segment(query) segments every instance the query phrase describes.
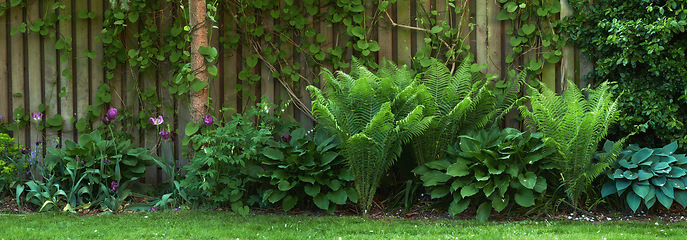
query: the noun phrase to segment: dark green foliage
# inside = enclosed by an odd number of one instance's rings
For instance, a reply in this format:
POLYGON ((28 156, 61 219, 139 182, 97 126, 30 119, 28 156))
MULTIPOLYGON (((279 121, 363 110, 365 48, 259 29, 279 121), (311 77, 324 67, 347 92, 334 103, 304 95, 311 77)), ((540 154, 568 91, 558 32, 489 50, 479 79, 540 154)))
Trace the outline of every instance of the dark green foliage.
POLYGON ((508 207, 518 205, 524 207, 532 207, 536 201, 541 200, 547 188, 547 181, 543 174, 555 167, 548 158, 552 151, 545 149, 541 134, 537 133, 521 132, 516 129, 510 128, 502 130, 493 127, 491 130, 472 131, 467 135, 461 135, 458 142, 448 147, 447 156, 443 159, 427 163, 416 168, 413 172, 418 174, 426 187, 430 187, 431 198, 441 198, 446 197, 450 198, 449 214, 453 216, 464 211, 471 205, 477 208, 477 219, 484 222, 493 210, 500 212, 508 207))
MULTIPOLYGON (((146 168, 155 164, 157 160, 149 153, 148 149, 135 147, 130 140, 119 141, 103 135, 98 130, 79 136, 78 143, 66 139, 64 148, 48 149, 50 154, 46 155, 44 168, 42 172, 43 177, 51 179, 66 193, 67 208, 88 205, 96 206, 103 203, 103 208, 113 208, 112 198, 117 196, 115 192, 121 195, 129 195, 125 190, 130 182, 145 175, 146 168), (114 182, 118 185, 117 190, 111 190, 114 182)), ((30 189, 38 188, 27 183, 30 189)), ((39 185, 35 180, 34 184, 39 185)))
MULTIPOLYGON (((422 133, 430 123, 432 117, 428 117, 423 113, 424 107, 418 103, 418 97, 427 94, 427 90, 418 84, 414 78, 379 77, 358 64, 354 62, 351 75, 339 71, 336 78, 331 72, 325 70, 322 74, 325 82, 324 92, 313 86, 306 87, 311 93, 314 114, 321 125, 339 137, 344 158, 350 168, 355 180, 355 186, 359 196, 358 203, 365 215, 371 207, 374 194, 381 178, 401 154, 401 146, 422 133)), ((410 72, 405 69, 401 72, 410 72)))
POLYGON ((254 189, 253 183, 258 179, 258 173, 264 170, 259 165, 262 151, 272 138, 274 126, 273 122, 267 121, 272 117, 268 112, 268 104, 264 102, 255 107, 251 107, 243 114, 235 114, 231 120, 223 124, 217 122, 220 126, 215 129, 209 129, 202 134, 196 134, 190 138, 196 150, 191 163, 185 167, 186 177, 180 184, 189 191, 192 200, 213 204, 230 204, 233 211, 242 214, 247 214, 249 209, 245 202, 254 189))
POLYGON ((516 80, 498 83, 503 90, 497 92, 495 88, 490 86, 487 80, 482 74, 471 72, 472 58, 467 56, 452 75, 447 67, 436 59, 432 59, 431 64, 427 70, 417 76, 430 94, 421 96, 421 102, 425 107, 425 115, 431 115, 435 116, 428 129, 411 143, 417 160, 421 164, 440 159, 444 154, 445 149, 450 143, 455 141, 455 136, 465 133, 471 130, 480 129, 488 125, 492 125, 499 120, 515 106, 519 103, 518 93, 525 75, 521 74, 516 80))
MULTIPOLYGON (((675 142, 661 148, 641 148, 633 143, 621 152, 618 161, 614 163, 607 175, 610 180, 606 181, 602 189, 602 198, 615 193, 624 199, 634 213, 642 204, 649 209, 658 201, 667 209, 671 208, 674 201, 678 202, 683 208, 687 206, 687 175, 685 171, 687 167, 687 157, 683 154, 674 154, 679 145, 675 142)), ((606 154, 611 150, 613 142, 607 141, 601 154, 606 154)))
POLYGON ((547 147, 552 149, 556 153, 551 157, 560 173, 561 181, 570 202, 574 207, 578 207, 580 201, 587 188, 597 176, 604 172, 615 159, 622 146, 624 139, 616 143, 614 154, 608 154, 596 162, 592 161, 601 140, 607 136, 609 126, 618 120, 617 102, 610 92, 610 85, 603 83, 595 90, 589 90, 587 99, 580 90, 573 82, 568 82, 568 86, 561 97, 548 88, 544 87, 540 91, 530 86, 531 111, 526 105, 519 108, 528 125, 540 131, 544 138, 547 147))
POLYGON ((336 151, 340 141, 334 136, 330 136, 323 130, 314 131, 314 137, 307 136, 303 128, 298 128, 289 134, 282 136, 282 141, 273 141, 261 152, 265 157, 261 162, 266 171, 258 173, 263 181, 273 186, 262 194, 263 201, 273 203, 281 201, 283 210, 287 211, 297 205, 306 206, 314 204, 319 208, 331 213, 336 210, 337 205, 346 204, 349 199, 352 203, 357 201, 357 193, 352 186, 353 178, 349 168, 343 164, 343 159, 336 151))
POLYGON ((687 104, 684 97, 687 84, 687 63, 685 55, 687 48, 687 4, 680 0, 615 0, 595 1, 578 0, 570 2, 575 14, 565 20, 566 31, 573 43, 595 63, 596 68, 587 76, 588 81, 598 83, 606 81, 618 82, 612 89, 615 95, 625 92, 618 102, 618 108, 622 110, 617 127, 611 129, 611 138, 620 138, 631 132, 639 131, 630 141, 645 146, 663 145, 676 141, 685 147, 687 130, 684 125, 687 120, 687 104))

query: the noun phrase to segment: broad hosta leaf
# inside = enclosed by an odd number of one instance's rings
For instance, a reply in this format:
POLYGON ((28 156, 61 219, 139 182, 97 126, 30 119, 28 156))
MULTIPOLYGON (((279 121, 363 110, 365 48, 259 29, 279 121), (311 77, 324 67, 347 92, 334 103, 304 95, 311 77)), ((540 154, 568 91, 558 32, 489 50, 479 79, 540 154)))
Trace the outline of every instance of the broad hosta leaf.
POLYGON ((462 163, 455 163, 451 165, 446 169, 446 174, 453 177, 460 177, 468 175, 470 172, 468 169, 467 165, 466 165, 462 163))
POLYGON ((644 181, 649 179, 653 177, 654 175, 653 173, 643 170, 639 170, 638 173, 638 181, 644 181))
POLYGON ((675 198, 674 198, 676 202, 678 202, 683 208, 687 207, 687 191, 679 190, 674 192, 675 198))
POLYGON ((623 174, 626 179, 630 180, 634 180, 638 178, 638 174, 635 172, 628 170, 626 170, 623 174))
POLYGON ((617 193, 617 190, 616 185, 614 181, 606 181, 603 185, 601 191, 602 197, 605 197, 612 194, 617 193))
POLYGON ((667 185, 672 186, 674 188, 681 190, 685 190, 686 188, 686 187, 683 181, 676 179, 667 179, 667 185))
POLYGON ((533 189, 535 191, 539 193, 543 193, 547 188, 547 186, 546 179, 543 177, 539 177, 538 176, 537 181, 533 189))
POLYGON ((268 201, 272 203, 276 203, 277 202, 286 196, 286 192, 279 191, 275 191, 269 196, 268 201))
POLYGON ((487 220, 492 210, 491 203, 487 202, 484 202, 478 207, 476 217, 477 221, 483 222, 487 220))
POLYGON ((664 191, 656 191, 656 198, 665 208, 669 209, 671 206, 673 202, 673 198, 671 198, 667 196, 662 192, 664 191))
POLYGON ((440 198, 446 196, 449 192, 449 186, 445 185, 437 187, 435 187, 430 193, 431 198, 433 199, 440 198))
POLYGON ((462 188, 460 192, 462 197, 465 198, 473 195, 477 193, 479 190, 476 188, 474 183, 471 183, 462 188))
POLYGON ((616 179, 615 184, 616 184, 616 188, 619 192, 620 191, 629 187, 632 182, 633 181, 631 181, 624 179, 616 179))
POLYGON ((426 164, 427 166, 427 167, 438 170, 443 170, 448 168, 451 164, 449 161, 445 160, 439 160, 437 161, 433 161, 426 164))
MULTIPOLYGON (((647 185, 642 185, 635 183, 632 185, 632 189, 635 194, 642 198, 645 198, 649 192, 649 190, 651 187, 647 185)), ((603 190, 602 191, 603 193, 603 190)))
POLYGON ((451 178, 452 177, 442 172, 434 170, 435 171, 428 172, 421 177, 424 186, 435 186, 439 184, 443 184, 451 178))
POLYGON ((519 190, 515 195, 515 201, 521 206, 525 207, 529 207, 534 205, 534 195, 531 189, 519 189, 519 190))
POLYGON ((309 184, 305 184, 304 189, 305 193, 312 197, 314 197, 318 195, 319 194, 321 189, 320 185, 309 184))
POLYGON ((330 202, 327 196, 328 195, 324 193, 320 193, 320 194, 316 196, 313 199, 314 204, 321 209, 327 210, 329 208, 329 204, 330 202))
POLYGON ((635 213, 641 203, 641 198, 633 192, 629 192, 627 195, 626 200, 629 206, 632 210, 635 213))
POLYGON ((660 188, 662 193, 668 197, 669 198, 674 198, 674 189, 671 185, 667 184, 660 188))
POLYGON ((284 156, 282 152, 281 151, 274 148, 273 148, 268 147, 263 150, 263 155, 274 160, 283 160, 284 158, 284 156))
POLYGON ((280 180, 278 184, 278 189, 281 191, 288 191, 294 187, 297 183, 297 181, 292 182, 290 183, 289 181, 285 180, 280 180))
POLYGON ((674 154, 673 157, 675 157, 677 161, 674 163, 677 165, 682 165, 687 164, 687 156, 684 154, 674 154))
POLYGON ((670 173, 667 176, 671 178, 680 178, 686 175, 687 175, 683 168, 675 166, 674 165, 671 169, 670 173))
POLYGON ((520 174, 518 177, 519 182, 526 188, 531 189, 533 189, 536 183, 537 179, 537 175, 531 172, 528 172, 523 175, 524 174, 520 174))
POLYGON ((626 159, 622 159, 618 161, 618 164, 624 168, 629 169, 633 169, 638 167, 638 165, 632 162, 628 162, 626 159))
POLYGON ((670 167, 668 163, 664 162, 659 162, 652 165, 652 169, 655 171, 658 171, 666 169, 670 167))
POLYGON ((668 155, 672 154, 676 151, 678 146, 677 142, 673 142, 663 147, 660 153, 666 154, 668 155))
POLYGON ((616 169, 613 175, 613 178, 618 179, 624 178, 624 172, 620 169, 616 169))
POLYGON ((285 197, 284 198, 282 202, 282 206, 285 212, 286 211, 291 210, 297 203, 298 202, 298 198, 294 196, 290 195, 289 195, 285 197))
POLYGON ((664 176, 656 176, 658 177, 651 178, 651 183, 654 185, 658 187, 661 187, 665 185, 666 183, 666 177, 664 176))
POLYGON ((327 193, 327 196, 331 202, 341 205, 346 203, 347 195, 346 191, 342 188, 341 188, 336 191, 331 192, 327 193))
POLYGON ((492 200, 492 206, 495 211, 500 212, 507 207, 507 206, 509 202, 509 196, 511 195, 507 195, 503 198, 499 197, 494 197, 492 200))
POLYGON ((652 149, 644 148, 635 153, 632 157, 630 162, 634 164, 639 164, 644 161, 652 155, 654 151, 652 149))
POLYGON ((455 200, 450 204, 449 209, 449 214, 452 216, 454 216, 466 210, 470 203, 470 199, 463 199, 459 201, 455 201, 455 200))
POLYGON ((489 174, 479 170, 476 170, 475 173, 475 179, 479 181, 487 181, 491 176, 489 174))

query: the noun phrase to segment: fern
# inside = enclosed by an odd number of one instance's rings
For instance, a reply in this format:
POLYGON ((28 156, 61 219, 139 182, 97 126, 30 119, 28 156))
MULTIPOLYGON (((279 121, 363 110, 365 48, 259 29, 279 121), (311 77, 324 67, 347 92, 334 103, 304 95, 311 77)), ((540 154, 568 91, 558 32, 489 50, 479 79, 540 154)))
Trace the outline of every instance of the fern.
POLYGON ((482 128, 496 123, 520 101, 518 95, 521 85, 524 81, 524 74, 514 81, 510 81, 505 84, 506 90, 496 95, 483 76, 478 73, 472 73, 470 69, 473 59, 467 56, 451 76, 449 69, 438 60, 433 59, 429 68, 421 75, 421 83, 426 86, 428 94, 418 94, 420 101, 426 108, 425 115, 434 115, 435 117, 424 134, 414 140, 412 146, 416 159, 420 164, 436 160, 441 158, 449 144, 455 141, 455 137, 470 130, 482 128))
POLYGON ((337 72, 336 77, 330 72, 325 69, 322 73, 325 83, 324 92, 313 86, 306 87, 311 92, 313 113, 319 123, 337 135, 342 141, 341 148, 345 159, 354 177, 355 187, 359 197, 358 204, 366 215, 371 206, 375 192, 381 178, 399 157, 401 153, 401 145, 422 134, 432 121, 432 116, 425 115, 425 107, 419 104, 424 97, 418 95, 428 94, 426 89, 417 83, 413 76, 405 76, 414 73, 406 68, 397 68, 394 64, 393 71, 374 74, 355 60, 350 75, 343 72, 337 72))
POLYGON ((609 163, 614 161, 617 157, 625 139, 619 141, 613 154, 608 154, 600 161, 593 163, 592 159, 596 153, 600 141, 606 137, 609 126, 618 120, 617 99, 613 100, 609 90, 610 86, 605 83, 595 90, 589 90, 590 98, 585 98, 581 90, 572 82, 568 82, 568 87, 561 97, 544 86, 541 91, 529 86, 533 93, 530 97, 531 103, 531 110, 524 106, 519 108, 528 125, 539 130, 547 140, 547 147, 553 148, 557 153, 553 159, 561 173, 561 180, 568 198, 574 207, 578 207, 582 195, 594 180, 609 167, 609 163))

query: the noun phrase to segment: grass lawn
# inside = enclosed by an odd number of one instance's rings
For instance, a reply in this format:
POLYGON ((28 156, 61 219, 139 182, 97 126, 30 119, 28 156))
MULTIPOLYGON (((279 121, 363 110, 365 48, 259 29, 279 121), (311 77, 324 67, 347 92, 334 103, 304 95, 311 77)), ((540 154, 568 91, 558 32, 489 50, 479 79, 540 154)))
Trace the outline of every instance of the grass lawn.
POLYGON ((684 239, 687 232, 687 223, 645 222, 629 222, 615 221, 599 223, 577 222, 552 222, 530 221, 499 223, 478 223, 473 221, 453 220, 407 220, 391 218, 381 219, 364 219, 360 217, 320 217, 277 215, 259 215, 244 217, 225 212, 182 211, 180 212, 147 212, 110 215, 80 216, 75 214, 55 213, 35 213, 23 215, 0 215, 0 239, 616 239, 652 239, 661 238, 684 239))

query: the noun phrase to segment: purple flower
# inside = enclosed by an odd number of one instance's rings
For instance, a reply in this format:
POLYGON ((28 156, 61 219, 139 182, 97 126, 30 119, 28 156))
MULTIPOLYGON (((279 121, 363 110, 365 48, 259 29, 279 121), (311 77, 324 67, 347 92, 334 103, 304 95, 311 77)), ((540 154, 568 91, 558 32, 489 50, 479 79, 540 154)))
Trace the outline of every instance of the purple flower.
POLYGON ((172 130, 174 131, 170 132, 172 142, 176 142, 177 136, 176 130, 172 130))
POLYGON ((41 145, 42 142, 40 141, 38 141, 34 144, 37 146, 41 145))
POLYGON ((159 132, 159 134, 161 138, 166 140, 170 138, 171 133, 166 131, 163 131, 159 132))
POLYGON ((115 108, 110 108, 107 113, 107 116, 105 116, 111 120, 115 120, 117 118, 118 110, 115 108))
POLYGON ((111 184, 110 191, 113 192, 117 190, 119 186, 119 183, 115 182, 117 181, 112 181, 111 184))
POLYGON ((43 114, 39 112, 37 113, 31 113, 31 115, 34 121, 41 121, 41 120, 43 116, 43 114))
POLYGON ((152 124, 154 125, 157 126, 163 123, 164 121, 163 117, 160 115, 156 118, 150 118, 151 125, 152 124))
POLYGON ((204 124, 207 126, 213 125, 215 121, 213 117, 209 114, 204 117, 203 118, 204 124))
POLYGON ((180 207, 177 207, 172 210, 175 212, 180 210, 180 207))
POLYGON ((150 211, 155 212, 157 209, 155 207, 151 207, 150 210, 150 211))
POLYGON ((111 163, 106 157, 103 162, 105 163, 103 164, 110 164, 111 163))
POLYGON ((25 148, 21 150, 22 155, 23 154, 27 154, 30 153, 31 150, 29 148, 25 148))
POLYGON ((0 122, 2 122, 3 117, 4 116, 0 115, 0 122))
POLYGON ((292 138, 293 137, 289 134, 288 134, 281 136, 281 140, 284 142, 289 142, 292 138))
POLYGON ((103 117, 102 122, 107 125, 109 125, 111 120, 108 116, 104 116, 106 117, 103 117))

